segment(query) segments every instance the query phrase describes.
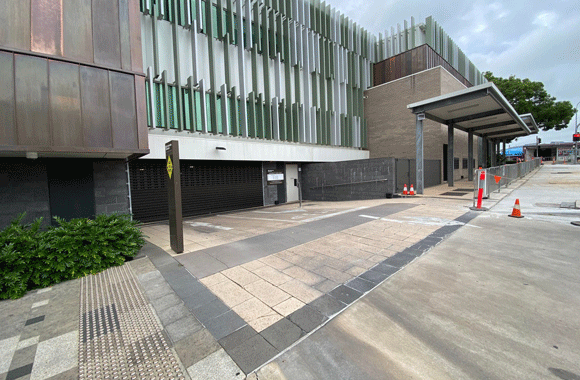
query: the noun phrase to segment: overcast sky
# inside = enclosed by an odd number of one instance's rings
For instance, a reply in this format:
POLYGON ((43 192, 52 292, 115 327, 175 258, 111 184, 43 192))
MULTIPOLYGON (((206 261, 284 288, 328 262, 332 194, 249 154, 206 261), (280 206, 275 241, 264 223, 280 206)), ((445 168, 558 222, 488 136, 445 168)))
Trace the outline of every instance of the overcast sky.
MULTIPOLYGON (((372 0, 326 0, 332 5, 375 35, 388 29, 413 17, 416 23, 423 22, 430 14, 434 18, 482 72, 491 71, 496 76, 507 77, 511 75, 522 78, 543 82, 547 91, 558 100, 569 100, 575 108, 580 99, 580 0, 556 0, 552 1, 520 0, 490 2, 477 0, 468 2, 464 1, 372 0)), ((560 131, 540 132, 542 143, 554 141, 571 141, 576 117, 573 117, 567 129, 560 131)), ((513 146, 535 142, 535 137, 529 136, 511 142, 513 146)))

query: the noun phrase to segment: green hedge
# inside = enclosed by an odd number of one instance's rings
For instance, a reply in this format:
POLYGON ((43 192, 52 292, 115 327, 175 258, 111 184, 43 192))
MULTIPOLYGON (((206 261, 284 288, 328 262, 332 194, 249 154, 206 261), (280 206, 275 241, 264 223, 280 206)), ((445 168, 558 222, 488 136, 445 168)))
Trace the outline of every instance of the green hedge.
POLYGON ((50 227, 46 230, 41 229, 42 219, 40 218, 29 224, 22 224, 23 214, 18 217, 6 228, 0 232, 0 299, 19 298, 29 290, 45 287, 68 280, 100 272, 110 267, 122 265, 126 259, 134 257, 145 243, 142 233, 135 222, 127 215, 100 215, 93 219, 75 219, 67 221, 56 217, 58 226, 50 227))

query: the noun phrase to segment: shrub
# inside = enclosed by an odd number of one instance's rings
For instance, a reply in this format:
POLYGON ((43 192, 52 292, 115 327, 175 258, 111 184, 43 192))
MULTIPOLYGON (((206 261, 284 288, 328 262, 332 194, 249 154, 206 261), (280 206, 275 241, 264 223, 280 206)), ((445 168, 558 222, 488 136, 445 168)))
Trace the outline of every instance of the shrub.
POLYGON ((99 215, 93 220, 84 218, 67 221, 56 217, 57 227, 49 227, 47 231, 40 231, 41 218, 29 225, 21 225, 22 216, 13 221, 10 226, 0 233, 0 280, 0 298, 18 298, 28 290, 40 287, 45 287, 68 280, 99 272, 113 266, 122 265, 126 259, 133 258, 144 244, 143 236, 136 222, 130 220, 129 215, 99 215))
POLYGON ((29 224, 22 224, 22 220, 26 214, 22 214, 12 221, 10 225, 0 232, 0 299, 13 298, 18 298, 24 295, 29 288, 29 282, 31 274, 31 262, 33 262, 38 250, 39 241, 38 237, 43 234, 40 229, 42 221, 42 217, 29 224))

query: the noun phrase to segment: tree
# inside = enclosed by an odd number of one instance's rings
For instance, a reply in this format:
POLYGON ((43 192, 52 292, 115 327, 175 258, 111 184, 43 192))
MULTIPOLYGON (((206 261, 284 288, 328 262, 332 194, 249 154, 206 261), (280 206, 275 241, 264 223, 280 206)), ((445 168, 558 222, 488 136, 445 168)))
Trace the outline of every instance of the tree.
POLYGON ((528 79, 519 79, 512 75, 507 79, 493 76, 489 71, 484 73, 485 78, 489 81, 494 83, 514 108, 518 114, 522 114, 531 113, 540 129, 546 131, 553 129, 558 130, 566 128, 576 111, 570 101, 556 101, 556 98, 548 94, 542 82, 535 82, 528 79))

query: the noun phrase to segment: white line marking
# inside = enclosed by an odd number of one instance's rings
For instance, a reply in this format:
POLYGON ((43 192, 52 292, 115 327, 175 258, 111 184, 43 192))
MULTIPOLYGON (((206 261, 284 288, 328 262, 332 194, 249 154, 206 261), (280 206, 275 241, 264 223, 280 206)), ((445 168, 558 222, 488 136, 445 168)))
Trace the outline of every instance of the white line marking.
POLYGON ((368 208, 367 206, 362 206, 364 207, 360 207, 352 209, 345 210, 338 212, 330 214, 324 215, 319 216, 304 220, 301 221, 305 223, 314 221, 326 218, 343 214, 368 208))
POLYGON ((300 221, 288 220, 279 219, 265 218, 260 218, 244 217, 228 215, 216 215, 222 217, 237 219, 254 220, 260 220, 271 221, 280 222, 297 223, 301 223, 300 221))
POLYGON ((304 209, 298 209, 294 210, 278 211, 253 211, 254 213, 273 214, 281 214, 299 212, 306 212, 306 210, 304 209))
POLYGON ((438 218, 432 218, 428 217, 424 218, 414 217, 406 217, 409 219, 414 219, 412 220, 403 220, 384 218, 366 215, 360 215, 358 216, 371 219, 404 224, 402 223, 409 224, 425 225, 438 226, 449 226, 458 225, 462 226, 466 225, 471 227, 480 228, 482 227, 469 225, 464 223, 453 220, 449 220, 438 218))
POLYGON ((213 228, 223 230, 232 230, 233 228, 215 225, 209 223, 201 222, 190 222, 189 224, 193 227, 200 226, 213 228))

